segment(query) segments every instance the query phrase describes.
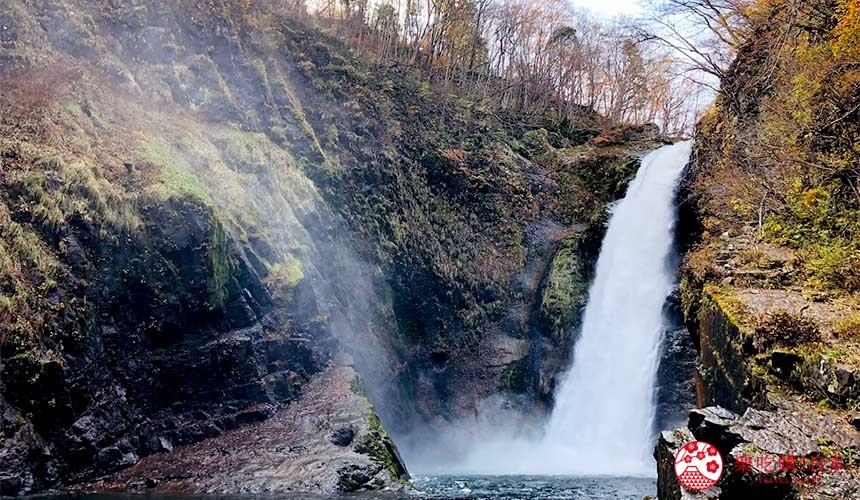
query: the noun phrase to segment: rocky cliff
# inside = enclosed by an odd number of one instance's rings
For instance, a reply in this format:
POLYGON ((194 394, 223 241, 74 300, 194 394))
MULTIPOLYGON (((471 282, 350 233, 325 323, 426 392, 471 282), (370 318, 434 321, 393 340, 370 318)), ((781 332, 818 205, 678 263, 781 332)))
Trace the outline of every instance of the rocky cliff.
POLYGON ((660 499, 696 496, 680 488, 673 473, 674 452, 692 437, 714 443, 726 458, 726 471, 718 489, 708 495, 729 498, 752 495, 770 498, 850 498, 860 494, 858 463, 860 448, 858 357, 860 342, 857 318, 858 213, 857 176, 858 89, 856 59, 857 8, 854 2, 817 1, 813 2, 757 2, 751 7, 749 37, 723 81, 717 103, 699 123, 696 148, 680 198, 682 213, 679 236, 688 249, 683 265, 680 293, 687 325, 697 347, 697 390, 700 409, 691 413, 687 427, 663 433, 656 450, 660 471, 659 494, 660 499), (741 460, 751 457, 759 466, 746 468, 741 460), (786 456, 804 464, 785 468, 786 456), (783 42, 791 49, 776 50, 783 42), (762 466, 762 457, 774 464, 762 466))
POLYGON ((410 68, 371 63, 327 35, 254 2, 5 1, 0 16, 0 387, 0 494, 19 494, 75 483, 161 486, 188 490, 313 491, 398 487, 407 474, 383 425, 397 436, 475 415, 485 401, 500 399, 532 416, 550 405, 554 377, 564 364, 599 242, 604 205, 622 194, 643 153, 659 144, 651 127, 601 130, 601 118, 585 109, 579 122, 559 125, 540 117, 520 117, 448 95, 410 68), (325 473, 276 468, 270 481, 247 480, 284 456, 327 465, 325 473), (213 445, 230 451, 202 467, 199 455, 213 445), (277 432, 291 435, 289 450, 269 438, 277 432), (250 436, 258 440, 263 453, 249 447, 250 436))

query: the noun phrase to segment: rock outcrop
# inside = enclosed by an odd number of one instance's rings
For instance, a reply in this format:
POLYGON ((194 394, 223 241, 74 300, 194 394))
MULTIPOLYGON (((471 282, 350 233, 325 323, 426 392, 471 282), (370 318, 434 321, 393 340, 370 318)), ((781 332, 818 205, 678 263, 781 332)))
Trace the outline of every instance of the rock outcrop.
POLYGON ((834 361, 844 340, 832 336, 831 322, 840 315, 826 304, 812 303, 788 290, 734 289, 727 284, 718 289, 711 287, 692 296, 690 288, 682 288, 688 315, 694 304, 696 314, 688 316, 690 330, 697 344, 697 402, 706 408, 690 412, 688 427, 663 432, 657 446, 659 498, 699 498, 694 493, 679 486, 674 471, 674 457, 679 447, 692 439, 714 443, 723 455, 726 471, 718 486, 701 494, 701 498, 734 498, 751 495, 773 498, 849 498, 859 493, 860 430, 856 412, 847 396, 856 390, 854 369, 850 360, 834 361), (769 460, 776 464, 780 460, 804 461, 804 468, 783 470, 775 465, 745 467, 738 462, 740 454, 752 461, 769 460), (787 315, 786 310, 802 311, 800 316, 787 315), (796 309, 783 309, 797 299, 796 309), (815 335, 813 342, 803 340, 811 333, 815 335))
POLYGON ((817 410, 802 402, 773 396, 769 411, 747 409, 742 416, 718 406, 691 411, 687 427, 663 431, 658 440, 655 454, 658 464, 658 497, 662 499, 705 498, 807 498, 852 498, 860 494, 860 472, 855 465, 860 455, 860 432, 837 413, 817 410), (718 485, 703 492, 695 492, 681 486, 675 474, 674 466, 676 453, 687 443, 695 439, 715 445, 723 457, 724 471, 718 485))
POLYGON ((730 498, 753 495, 769 498, 849 498, 857 496, 858 452, 857 404, 860 340, 858 336, 856 264, 860 251, 857 245, 860 223, 856 191, 857 173, 842 170, 844 165, 857 164, 857 86, 858 68, 843 63, 856 55, 856 11, 840 0, 820 0, 813 10, 793 15, 788 2, 753 2, 746 14, 748 23, 736 60, 725 73, 716 103, 699 122, 695 151, 679 197, 681 212, 678 236, 687 253, 682 264, 680 294, 684 317, 697 349, 697 393, 699 410, 692 412, 688 428, 663 434, 657 452, 660 462, 661 499, 690 494, 677 489, 668 459, 679 443, 691 435, 719 446, 728 466, 727 474, 709 495, 730 498), (742 476, 733 469, 740 455, 786 455, 817 464, 820 460, 845 462, 845 469, 769 474, 760 468, 742 476), (772 50, 787 40, 791 50, 772 50))
POLYGON ((408 487, 409 476, 393 442, 381 426, 375 411, 365 396, 357 373, 346 364, 338 363, 323 370, 303 386, 301 394, 293 404, 277 412, 264 422, 244 426, 169 453, 165 452, 150 455, 112 479, 110 483, 82 487, 137 489, 207 493, 230 491, 241 493, 258 493, 296 491, 320 494, 329 494, 368 490, 400 490, 408 487))

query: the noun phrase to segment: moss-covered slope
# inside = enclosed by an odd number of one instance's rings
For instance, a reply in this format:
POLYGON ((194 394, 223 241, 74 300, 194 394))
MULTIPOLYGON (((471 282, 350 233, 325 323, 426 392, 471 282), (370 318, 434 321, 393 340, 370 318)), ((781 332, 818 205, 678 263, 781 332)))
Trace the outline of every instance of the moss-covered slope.
MULTIPOLYGON (((682 226, 693 231, 685 235, 691 247, 683 265, 685 305, 690 326, 702 325, 703 340, 723 322, 735 330, 730 339, 715 343, 719 349, 732 342, 737 364, 725 356, 713 361, 742 368, 757 363, 793 380, 792 366, 775 366, 796 355, 800 364, 821 365, 822 374, 834 363, 853 373, 859 364, 860 338, 857 334, 858 288, 852 277, 860 250, 856 248, 860 199, 854 190, 857 179, 856 165, 857 105, 857 68, 848 62, 856 55, 855 45, 857 8, 850 2, 821 0, 811 10, 792 11, 790 2, 757 2, 750 12, 751 31, 758 34, 743 46, 724 83, 716 105, 700 122, 697 146, 683 200, 685 220, 682 226), (768 49, 784 37, 792 41, 790 52, 773 53, 768 49), (756 356, 780 356, 780 362, 763 361, 756 356)), ((858 395, 843 397, 811 389, 802 391, 849 407, 858 395)), ((754 390, 736 402, 716 401, 731 406, 744 406, 762 390, 754 390)), ((733 380, 735 396, 752 381, 733 380)), ((844 381, 849 385, 835 390, 842 394, 856 383, 844 381)), ((736 371, 726 365, 723 374, 736 371)))

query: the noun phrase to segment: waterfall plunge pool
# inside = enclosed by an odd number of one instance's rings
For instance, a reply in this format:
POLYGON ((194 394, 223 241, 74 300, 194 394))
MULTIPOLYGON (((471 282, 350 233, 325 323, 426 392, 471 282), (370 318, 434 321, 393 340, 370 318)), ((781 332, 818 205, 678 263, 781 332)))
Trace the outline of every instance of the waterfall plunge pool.
POLYGON ((197 495, 177 494, 82 494, 31 497, 34 500, 258 500, 331 500, 338 499, 375 500, 398 499, 455 500, 620 500, 639 500, 656 492, 656 479, 650 478, 598 477, 550 476, 487 476, 446 475, 442 476, 416 476, 413 481, 417 491, 413 494, 377 492, 369 492, 329 496, 306 494, 197 495))

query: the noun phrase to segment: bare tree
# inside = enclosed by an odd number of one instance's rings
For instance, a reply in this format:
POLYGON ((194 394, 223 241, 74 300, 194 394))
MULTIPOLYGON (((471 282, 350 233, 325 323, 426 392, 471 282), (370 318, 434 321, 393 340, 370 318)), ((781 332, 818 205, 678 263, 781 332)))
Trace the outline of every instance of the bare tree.
MULTIPOLYGON (((692 84, 678 64, 666 56, 665 46, 687 47, 684 53, 696 68, 707 68, 711 74, 722 75, 724 60, 719 60, 699 43, 688 38, 672 38, 674 22, 696 20, 715 31, 714 41, 736 43, 731 13, 741 0, 666 0, 662 7, 666 15, 656 25, 665 27, 660 31, 643 29, 630 19, 599 22, 586 13, 571 9, 566 0, 382 0, 369 5, 367 0, 331 0, 318 6, 317 14, 356 46, 374 55, 379 60, 393 59, 403 63, 422 66, 428 76, 466 97, 493 102, 502 107, 543 116, 553 112, 558 119, 574 119, 583 107, 595 109, 614 122, 657 122, 666 131, 678 131, 691 124, 689 104, 692 84)), ((687 32, 674 27, 678 34, 687 32)))
POLYGON ((701 71, 714 76, 722 80, 738 49, 745 38, 749 22, 747 12, 752 0, 654 0, 652 3, 657 14, 650 19, 651 28, 639 28, 640 39, 655 40, 672 49, 690 65, 691 69, 701 71))

